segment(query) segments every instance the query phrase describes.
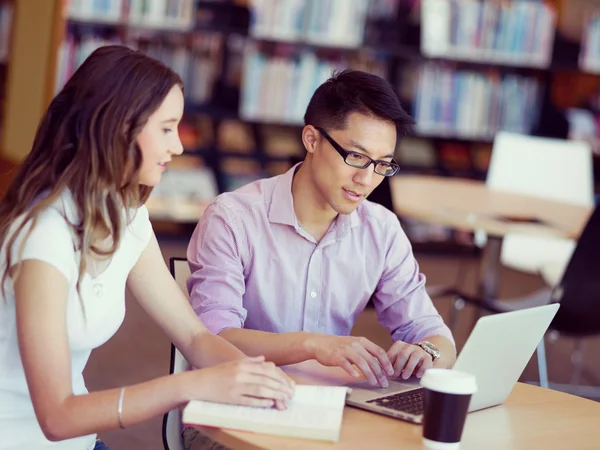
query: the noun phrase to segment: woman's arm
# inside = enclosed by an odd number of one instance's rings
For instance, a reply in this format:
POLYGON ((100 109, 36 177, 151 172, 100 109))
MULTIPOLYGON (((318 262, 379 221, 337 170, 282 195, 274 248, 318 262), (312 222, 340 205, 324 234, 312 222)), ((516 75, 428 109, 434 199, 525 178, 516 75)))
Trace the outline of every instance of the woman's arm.
MULTIPOLYGON (((117 406, 120 389, 114 389, 83 396, 74 396, 72 392, 71 364, 66 321, 66 306, 68 295, 68 284, 63 274, 50 264, 37 260, 27 260, 22 262, 19 276, 15 281, 17 324, 19 347, 30 393, 38 420, 47 438, 51 440, 58 440, 118 427, 117 406)), ((174 382, 163 378, 128 388, 125 394, 124 413, 129 423, 138 422, 175 407, 183 401, 183 394, 174 382)))
MULTIPOLYGON (((29 259, 20 263, 20 272, 14 283, 16 298, 17 330, 21 357, 36 416, 46 437, 51 440, 61 440, 120 427, 117 411, 120 388, 101 391, 84 395, 73 395, 72 388, 70 351, 67 334, 66 309, 68 294, 68 283, 63 274, 51 264, 37 260, 29 259)), ((162 414, 192 399, 200 399, 231 403, 261 406, 272 406, 275 399, 285 402, 290 398, 292 392, 289 386, 282 387, 281 378, 273 364, 262 363, 260 359, 246 359, 208 369, 189 371, 130 386, 125 389, 122 416, 123 425, 128 426, 162 414)))
POLYGON ((138 261, 130 273, 127 283, 128 287, 146 312, 163 330, 192 366, 201 368, 227 361, 236 360, 247 356, 226 340, 210 332, 198 318, 186 297, 168 270, 157 241, 153 234, 147 247, 142 253, 138 261))

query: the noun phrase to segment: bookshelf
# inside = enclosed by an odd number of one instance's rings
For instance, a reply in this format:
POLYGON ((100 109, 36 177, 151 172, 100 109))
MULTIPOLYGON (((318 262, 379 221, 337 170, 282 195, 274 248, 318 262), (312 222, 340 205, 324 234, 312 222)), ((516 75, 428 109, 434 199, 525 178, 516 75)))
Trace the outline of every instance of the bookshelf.
MULTIPOLYGON (((172 66, 186 81, 186 112, 180 131, 187 153, 166 175, 150 201, 151 213, 155 221, 193 224, 211 197, 260 177, 280 174, 304 156, 300 135, 303 112, 314 89, 336 69, 349 66, 379 74, 391 82, 418 123, 417 135, 400 142, 395 155, 404 172, 485 179, 495 132, 501 129, 544 135, 543 106, 552 103, 550 85, 560 74, 588 72, 594 78, 598 59, 598 15, 589 15, 578 58, 563 58, 565 44, 554 30, 560 18, 552 1, 521 0, 504 3, 438 0, 255 0, 242 1, 190 0, 70 0, 48 0, 46 20, 41 18, 34 36, 21 37, 12 47, 50 41, 50 49, 37 61, 19 56, 11 89, 14 94, 24 85, 16 79, 25 71, 44 75, 44 81, 28 72, 29 82, 43 87, 22 105, 12 104, 14 118, 28 125, 4 139, 11 160, 18 161, 27 149, 41 110, 85 57, 99 45, 118 42, 140 49, 172 66), (25 104, 30 106, 29 118, 22 117, 25 104)), ((452 241, 451 231, 413 223, 415 241, 452 241)), ((16 0, 21 15, 19 36, 23 35, 23 21, 34 16, 24 1, 16 0)))
POLYGON ((547 68, 551 60, 556 21, 556 11, 541 1, 520 1, 508 3, 467 1, 461 2, 442 0, 422 0, 422 34, 421 51, 427 58, 442 57, 455 60, 478 61, 525 67, 534 67, 547 68))

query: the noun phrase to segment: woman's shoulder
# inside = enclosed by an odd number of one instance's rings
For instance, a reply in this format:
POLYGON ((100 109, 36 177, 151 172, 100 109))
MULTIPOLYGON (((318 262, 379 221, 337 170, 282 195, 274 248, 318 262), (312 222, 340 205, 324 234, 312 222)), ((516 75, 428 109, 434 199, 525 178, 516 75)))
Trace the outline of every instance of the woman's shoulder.
POLYGON ((36 212, 34 216, 30 215, 31 207, 18 217, 11 225, 3 244, 3 251, 7 250, 10 244, 10 265, 29 259, 35 259, 49 263, 58 269, 70 280, 75 266, 75 260, 73 256, 75 252, 75 245, 73 229, 61 205, 58 200, 36 212))
POLYGON ((23 232, 27 233, 36 229, 41 229, 46 236, 59 238, 62 236, 71 236, 72 227, 74 223, 73 216, 74 205, 71 204, 68 196, 61 194, 53 201, 46 206, 38 210, 35 215, 31 215, 32 208, 47 197, 47 193, 43 193, 37 197, 33 203, 21 214, 17 217, 11 227, 14 233, 19 229, 19 235, 23 232))
POLYGON ((144 244, 148 242, 152 233, 152 225, 150 221, 148 209, 145 205, 139 206, 141 207, 129 209, 127 216, 127 232, 126 234, 137 240, 141 240, 144 244))

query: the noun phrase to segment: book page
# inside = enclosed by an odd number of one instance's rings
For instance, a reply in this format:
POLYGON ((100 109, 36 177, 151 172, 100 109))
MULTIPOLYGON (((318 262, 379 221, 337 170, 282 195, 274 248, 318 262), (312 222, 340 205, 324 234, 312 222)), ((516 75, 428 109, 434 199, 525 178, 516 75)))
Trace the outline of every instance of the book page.
POLYGON ((265 425, 311 429, 329 429, 334 430, 339 429, 347 391, 347 387, 315 386, 296 386, 295 393, 287 409, 282 411, 274 408, 269 409, 199 401, 192 401, 184 408, 183 423, 212 426, 251 429, 251 427, 241 427, 240 424, 260 423, 265 425))
POLYGON ((346 394, 348 390, 346 387, 318 386, 301 385, 297 385, 291 403, 298 404, 307 405, 315 407, 319 406, 331 408, 337 408, 340 406, 344 406, 346 394))

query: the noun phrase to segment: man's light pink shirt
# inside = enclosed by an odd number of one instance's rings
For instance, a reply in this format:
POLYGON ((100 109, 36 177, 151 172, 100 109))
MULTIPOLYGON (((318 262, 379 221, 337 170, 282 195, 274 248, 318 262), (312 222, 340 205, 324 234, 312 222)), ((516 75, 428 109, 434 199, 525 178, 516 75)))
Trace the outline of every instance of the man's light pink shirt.
POLYGON ((273 332, 307 331, 337 335, 348 335, 356 320, 372 296, 380 322, 390 330, 393 339, 413 343, 432 335, 442 335, 454 342, 450 331, 438 313, 425 289, 425 277, 420 272, 409 242, 396 216, 380 205, 365 200, 351 215, 339 215, 319 243, 301 228, 295 216, 291 186, 296 166, 282 175, 250 183, 239 190, 219 195, 203 215, 193 234, 187 253, 192 275, 188 282, 191 304, 203 323, 214 333, 233 327, 273 332))

